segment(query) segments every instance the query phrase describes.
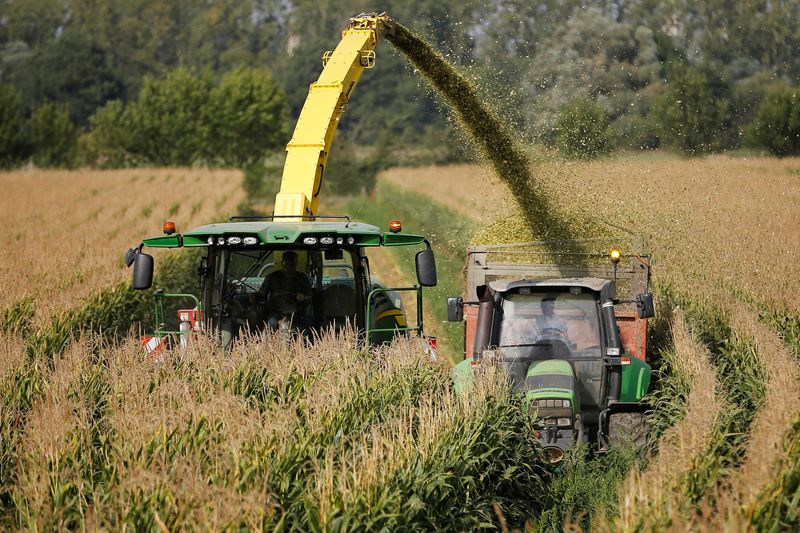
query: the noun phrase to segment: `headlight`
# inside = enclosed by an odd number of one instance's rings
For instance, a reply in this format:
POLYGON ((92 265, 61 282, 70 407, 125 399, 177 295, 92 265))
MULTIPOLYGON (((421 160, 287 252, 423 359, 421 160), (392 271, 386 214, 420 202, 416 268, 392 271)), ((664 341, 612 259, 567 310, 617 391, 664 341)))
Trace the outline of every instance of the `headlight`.
POLYGON ((563 417, 565 418, 558 418, 557 421, 557 425, 561 427, 564 427, 571 426, 572 422, 570 418, 569 418, 563 417))
POLYGON ((214 238, 212 237, 208 237, 207 242, 208 245, 213 245, 214 243, 214 238))
POLYGON ((336 240, 336 242, 338 245, 342 245, 344 243, 344 239, 342 237, 338 237, 336 240))
POLYGON ((257 244, 258 241, 256 237, 250 236, 243 238, 243 243, 246 245, 252 245, 257 244))
POLYGON ((563 400, 563 407, 570 407, 571 405, 571 404, 570 400, 563 400))
POLYGON ((224 245, 225 243, 225 238, 223 237, 218 237, 217 242, 218 245, 224 245))
POLYGON ((303 243, 307 245, 313 245, 317 244, 317 238, 315 237, 306 237, 303 239, 303 243))
POLYGON ((232 245, 236 245, 241 244, 242 240, 240 237, 236 236, 232 236, 227 238, 227 244, 232 245))
POLYGON ((351 236, 347 238, 347 244, 349 245, 353 245, 355 241, 354 237, 351 236))
POLYGON ((334 240, 332 237, 324 237, 320 238, 320 243, 324 245, 329 245, 333 244, 334 240))

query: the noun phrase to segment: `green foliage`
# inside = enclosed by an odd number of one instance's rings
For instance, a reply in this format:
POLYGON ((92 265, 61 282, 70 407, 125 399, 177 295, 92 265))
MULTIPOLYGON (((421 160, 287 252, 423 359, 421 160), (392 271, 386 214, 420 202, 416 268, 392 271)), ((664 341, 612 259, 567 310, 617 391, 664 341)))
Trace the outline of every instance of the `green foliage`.
POLYGON ((210 96, 213 84, 208 76, 196 74, 187 68, 179 67, 161 79, 147 76, 136 101, 129 105, 126 111, 132 132, 132 144, 127 150, 154 165, 187 166, 199 161, 208 161, 213 157, 208 145, 211 129, 210 96))
POLYGON ((580 159, 595 159, 612 151, 615 145, 615 134, 602 107, 587 99, 579 99, 563 106, 560 110, 557 125, 557 145, 561 154, 566 157, 580 159))
POLYGON ((757 109, 755 119, 750 127, 749 136, 758 144, 765 147, 772 153, 779 156, 800 155, 800 88, 783 85, 779 85, 772 88, 757 109))
POLYGON ((0 168, 8 168, 18 164, 26 159, 29 154, 29 141, 27 132, 22 99, 17 90, 12 86, 0 84, 0 168))
POLYGON ((129 151, 134 143, 135 134, 132 129, 130 114, 126 112, 124 104, 118 100, 113 100, 98 110, 90 119, 91 133, 82 137, 80 141, 80 151, 85 163, 104 167, 113 168, 132 165, 142 161, 129 151))
POLYGON ((739 466, 743 458, 743 447, 749 438, 758 438, 749 432, 750 425, 763 404, 765 393, 766 372, 757 354, 754 340, 740 335, 732 330, 725 317, 713 302, 695 297, 691 299, 672 288, 666 286, 661 293, 670 303, 684 309, 688 323, 699 339, 710 351, 711 361, 720 380, 721 394, 727 401, 728 408, 723 411, 715 426, 706 448, 700 453, 692 468, 682 479, 682 487, 687 503, 696 504, 706 498, 715 498, 714 487, 719 485, 730 472, 739 466))
POLYGON ((720 148, 722 132, 727 129, 729 120, 729 95, 730 91, 728 83, 719 76, 718 70, 708 65, 696 66, 684 61, 675 61, 669 64, 666 87, 656 102, 655 111, 662 133, 662 141, 689 155, 695 155, 710 152, 720 148))
POLYGON ((33 162, 40 167, 72 166, 75 160, 77 144, 77 128, 73 123, 65 105, 48 102, 39 107, 31 116, 29 126, 31 147, 33 152, 33 162))
POLYGON ((593 519, 597 514, 608 517, 616 515, 617 497, 617 489, 635 461, 634 451, 620 446, 606 455, 590 460, 587 445, 579 445, 570 450, 562 463, 553 474, 549 482, 547 497, 541 513, 536 519, 534 531, 563 531, 567 523, 577 523, 585 530, 589 530, 593 519))
POLYGON ((162 79, 147 77, 136 101, 125 105, 117 101, 110 102, 93 116, 91 137, 84 142, 87 159, 106 167, 143 164, 171 166, 185 166, 198 163, 247 166, 263 158, 267 151, 282 145, 285 140, 288 120, 283 94, 267 70, 239 69, 228 74, 216 86, 209 76, 181 67, 169 73, 162 79))
POLYGON ((108 100, 122 98, 125 94, 125 90, 111 63, 110 52, 95 41, 92 35, 67 30, 59 39, 45 43, 24 57, 23 66, 12 71, 9 77, 23 92, 28 109, 34 109, 49 101, 66 104, 70 110, 72 119, 79 125, 85 125, 94 111, 108 100))
POLYGON ((208 148, 215 158, 227 164, 245 166, 263 158, 265 152, 282 147, 286 141, 288 117, 286 100, 283 93, 269 71, 262 69, 239 68, 226 74, 217 87, 211 90, 208 107, 209 111, 210 126, 208 148))
POLYGON ((750 508, 750 526, 756 531, 796 531, 800 526, 800 510, 797 505, 800 500, 800 417, 796 417, 791 426, 784 441, 782 452, 787 455, 787 460, 783 463, 779 474, 773 482, 762 491, 757 500, 750 508))

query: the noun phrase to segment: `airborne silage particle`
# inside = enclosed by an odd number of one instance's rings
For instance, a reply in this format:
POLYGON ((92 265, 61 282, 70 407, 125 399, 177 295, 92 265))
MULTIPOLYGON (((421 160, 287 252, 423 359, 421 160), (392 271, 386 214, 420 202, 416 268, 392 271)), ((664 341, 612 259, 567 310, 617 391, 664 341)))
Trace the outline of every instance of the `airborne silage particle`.
MULTIPOLYGON (((552 203, 541 185, 531 172, 533 163, 518 143, 499 116, 484 102, 478 97, 477 89, 441 55, 422 39, 400 24, 395 23, 394 27, 386 32, 385 38, 406 55, 413 65, 423 73, 436 90, 440 92, 455 112, 460 124, 476 142, 483 158, 490 163, 497 175, 509 188, 515 198, 524 217, 532 238, 541 240, 574 239, 572 222, 565 219, 552 203)), ((501 210, 503 206, 486 206, 487 209, 501 210)))

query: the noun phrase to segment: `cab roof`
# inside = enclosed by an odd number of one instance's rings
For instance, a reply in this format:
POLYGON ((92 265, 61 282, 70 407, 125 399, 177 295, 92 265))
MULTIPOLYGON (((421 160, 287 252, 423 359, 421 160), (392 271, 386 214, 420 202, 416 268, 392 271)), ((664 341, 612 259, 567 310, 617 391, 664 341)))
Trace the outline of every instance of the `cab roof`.
POLYGON ((402 233, 383 232, 376 226, 369 224, 346 220, 348 221, 299 221, 295 222, 251 221, 215 223, 197 227, 183 233, 149 238, 143 241, 144 246, 169 248, 209 246, 208 240, 212 237, 216 240, 221 237, 256 237, 259 242, 254 246, 275 245, 304 245, 303 240, 307 237, 343 237, 346 243, 349 237, 354 238, 347 244, 361 246, 397 246, 422 244, 426 241, 424 236, 402 233))
POLYGON ((612 283, 611 280, 599 278, 563 278, 559 279, 533 279, 513 280, 498 280, 492 281, 488 284, 495 293, 504 293, 524 287, 532 288, 536 292, 541 292, 534 289, 540 288, 544 291, 559 288, 579 287, 594 292, 600 293, 605 285, 612 283))

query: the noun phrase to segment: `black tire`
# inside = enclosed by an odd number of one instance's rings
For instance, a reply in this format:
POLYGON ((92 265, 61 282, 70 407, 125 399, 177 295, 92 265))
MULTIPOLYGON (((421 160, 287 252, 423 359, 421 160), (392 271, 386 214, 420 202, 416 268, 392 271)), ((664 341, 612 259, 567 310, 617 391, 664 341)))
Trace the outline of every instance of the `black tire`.
POLYGON ((644 451, 647 444, 647 437, 649 429, 649 425, 647 420, 643 413, 615 413, 610 416, 609 421, 609 441, 611 448, 623 446, 632 448, 636 454, 640 454, 644 451))

